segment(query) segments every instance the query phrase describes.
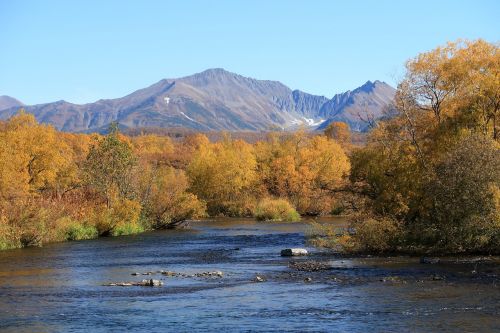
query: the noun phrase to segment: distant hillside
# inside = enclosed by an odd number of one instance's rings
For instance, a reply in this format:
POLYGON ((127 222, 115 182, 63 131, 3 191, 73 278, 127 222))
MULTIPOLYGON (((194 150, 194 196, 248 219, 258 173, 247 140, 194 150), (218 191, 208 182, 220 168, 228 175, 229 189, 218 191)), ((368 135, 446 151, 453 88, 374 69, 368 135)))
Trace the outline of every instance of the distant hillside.
POLYGON ((382 118, 386 109, 390 106, 395 94, 395 89, 384 82, 378 81, 369 81, 355 90, 336 95, 330 100, 323 105, 319 112, 322 115, 327 116, 327 120, 320 125, 319 129, 325 128, 330 122, 337 121, 342 121, 348 123, 353 131, 365 131, 368 125, 366 121, 371 118, 376 120, 382 118))
POLYGON ((4 96, 0 96, 0 110, 8 109, 11 108, 16 107, 20 107, 24 105, 23 103, 18 100, 14 98, 9 96, 3 95, 4 96))
MULTIPOLYGON (((52 124, 61 130, 78 132, 83 131, 98 131, 107 127, 110 122, 117 121, 125 128, 154 127, 181 127, 199 130, 264 130, 272 128, 294 129, 300 126, 321 127, 332 121, 347 121, 354 130, 362 131, 367 127, 360 116, 371 114, 376 118, 380 117, 383 108, 392 101, 395 89, 380 81, 368 82, 355 90, 336 95, 331 99, 321 96, 312 95, 298 90, 292 90, 278 81, 258 80, 246 77, 220 69, 210 69, 203 72, 177 79, 164 79, 146 88, 138 90, 122 98, 102 100, 92 103, 80 105, 62 101, 23 107, 29 112, 34 114, 39 121, 52 124)), ((6 119, 18 111, 18 104, 0 111, 0 119, 6 119)))

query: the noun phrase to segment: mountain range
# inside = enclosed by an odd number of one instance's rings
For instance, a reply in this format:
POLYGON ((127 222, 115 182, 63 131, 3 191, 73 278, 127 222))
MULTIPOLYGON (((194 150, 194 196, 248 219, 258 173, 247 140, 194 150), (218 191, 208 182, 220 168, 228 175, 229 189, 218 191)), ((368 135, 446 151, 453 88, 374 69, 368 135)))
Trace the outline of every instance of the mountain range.
POLYGON ((209 130, 250 131, 266 130, 272 128, 291 129, 303 126, 320 129, 335 121, 344 121, 355 131, 365 131, 368 125, 366 119, 378 119, 384 116, 384 110, 390 106, 396 90, 386 83, 381 81, 367 82, 354 90, 335 95, 331 99, 291 89, 278 81, 259 80, 242 76, 216 67, 190 76, 174 79, 164 79, 146 88, 138 90, 121 98, 99 100, 93 103, 83 104, 74 104, 62 100, 51 103, 32 105, 26 105, 9 96, 0 96, 0 119, 7 119, 14 114, 22 107, 28 112, 33 113, 40 122, 53 124, 58 130, 77 132, 88 132, 101 131, 114 121, 127 128, 152 127, 182 127, 205 131, 209 130))

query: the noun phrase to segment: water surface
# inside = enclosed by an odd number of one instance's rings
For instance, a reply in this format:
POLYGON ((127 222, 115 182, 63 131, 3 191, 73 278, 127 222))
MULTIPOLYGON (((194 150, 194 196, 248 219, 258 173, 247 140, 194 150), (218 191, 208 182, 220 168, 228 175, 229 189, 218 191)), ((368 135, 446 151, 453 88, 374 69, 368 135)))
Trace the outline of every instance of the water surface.
MULTIPOLYGON (((243 219, 224 219, 194 223, 186 230, 148 232, 140 235, 47 245, 42 248, 19 249, 0 252, 0 330, 8 332, 113 332, 134 331, 163 332, 167 331, 184 332, 202 331, 375 332, 492 332, 500 329, 500 299, 498 258, 490 258, 477 262, 451 259, 439 264, 420 264, 418 258, 401 257, 381 258, 342 258, 306 246, 304 236, 307 225, 303 223, 261 223, 243 219), (218 270, 224 272, 224 278, 147 276, 131 276, 133 272, 155 272, 161 270, 173 271, 189 275, 201 272, 218 270), (320 261, 331 266, 329 270, 314 272, 298 271, 289 267, 289 261, 320 261), (109 287, 102 284, 113 282, 139 281, 144 278, 161 279, 165 284, 161 287, 109 287), (306 258, 284 258, 279 255, 281 249, 288 247, 307 247, 313 254, 306 258), (256 275, 266 278, 265 282, 254 282, 256 275)), ((343 223, 340 219, 330 223, 343 223)))

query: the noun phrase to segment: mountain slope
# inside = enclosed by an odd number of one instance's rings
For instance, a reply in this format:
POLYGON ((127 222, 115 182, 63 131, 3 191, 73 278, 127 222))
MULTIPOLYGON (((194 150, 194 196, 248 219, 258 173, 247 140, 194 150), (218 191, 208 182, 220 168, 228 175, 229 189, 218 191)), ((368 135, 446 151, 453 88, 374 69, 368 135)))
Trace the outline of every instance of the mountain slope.
POLYGON ((4 95, 3 95, 1 96, 0 97, 0 110, 2 110, 15 107, 20 107, 24 105, 23 103, 16 99, 12 97, 4 95))
POLYGON ((395 89, 383 82, 379 81, 367 81, 364 85, 352 91, 348 91, 344 93, 335 95, 332 99, 323 105, 319 113, 324 116, 327 120, 320 125, 318 129, 324 129, 330 123, 334 121, 340 121, 348 123, 353 131, 363 131, 367 129, 368 125, 367 120, 371 118, 378 119, 384 116, 385 109, 390 106, 395 94, 395 89))
MULTIPOLYGON (((184 127, 200 130, 264 130, 272 127, 293 128, 301 125, 316 126, 327 120, 347 119, 354 129, 362 129, 362 125, 357 123, 353 114, 359 110, 361 105, 370 105, 375 113, 379 113, 379 108, 393 97, 394 89, 387 85, 378 81, 372 84, 373 88, 363 86, 355 90, 336 96, 331 100, 323 96, 316 96, 297 90, 293 91, 278 81, 258 80, 246 77, 220 69, 210 69, 203 72, 177 79, 164 79, 146 88, 138 90, 122 98, 102 100, 92 103, 79 105, 61 101, 24 107, 27 111, 33 113, 39 121, 52 124, 59 129, 67 131, 95 131, 105 127, 114 120, 126 127, 184 127)), ((17 106, 0 111, 0 119, 5 119, 17 112, 17 106)))

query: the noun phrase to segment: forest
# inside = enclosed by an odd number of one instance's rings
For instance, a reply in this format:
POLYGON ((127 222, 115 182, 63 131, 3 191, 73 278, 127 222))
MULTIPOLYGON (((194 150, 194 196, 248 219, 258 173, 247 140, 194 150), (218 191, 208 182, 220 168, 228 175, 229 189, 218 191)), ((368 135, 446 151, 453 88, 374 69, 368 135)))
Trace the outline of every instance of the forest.
POLYGON ((225 132, 220 140, 209 140, 204 133, 192 133, 180 139, 158 134, 135 133, 131 135, 120 134, 117 124, 112 124, 107 135, 66 133, 37 122, 34 116, 23 111, 0 124, 0 249, 35 246, 50 242, 132 234, 148 230, 170 228, 186 220, 217 216, 248 217, 269 221, 297 221, 303 216, 346 215, 351 226, 341 230, 315 223, 309 239, 315 245, 352 253, 500 253, 500 57, 497 45, 478 40, 452 42, 407 61, 405 74, 399 84, 393 106, 387 110, 386 120, 370 124, 371 128, 365 143, 354 141, 347 124, 339 122, 330 124, 325 131, 266 132, 255 143, 233 138, 225 132))

